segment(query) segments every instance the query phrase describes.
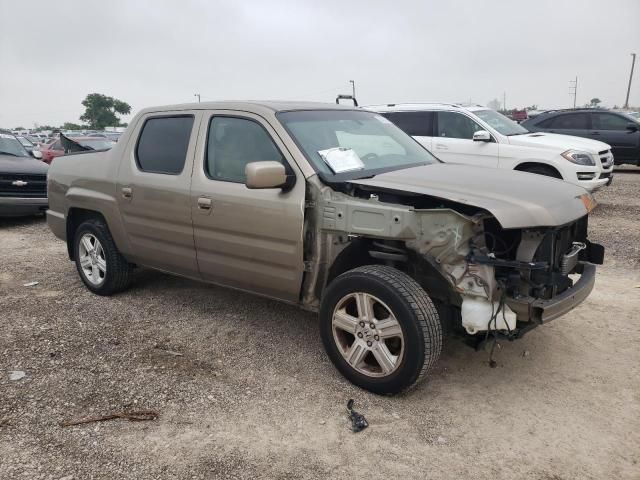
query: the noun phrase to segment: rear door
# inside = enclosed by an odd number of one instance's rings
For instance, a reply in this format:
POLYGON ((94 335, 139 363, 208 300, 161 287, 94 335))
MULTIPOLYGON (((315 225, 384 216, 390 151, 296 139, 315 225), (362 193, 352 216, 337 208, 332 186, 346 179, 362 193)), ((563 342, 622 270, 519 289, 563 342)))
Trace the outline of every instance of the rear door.
POLYGON ((406 133, 414 138, 428 150, 432 151, 433 130, 434 122, 434 113, 422 111, 409 111, 405 112, 390 112, 382 114, 384 116, 406 133))
POLYGON ((192 180, 191 205, 199 270, 203 279, 221 284, 293 302, 298 302, 303 272, 303 236, 305 180, 283 143, 266 120, 254 114, 231 111, 211 111, 204 117, 192 180), (245 165, 257 161, 280 161, 297 180, 292 189, 285 191, 279 188, 250 190, 245 185, 245 165))
POLYGON ((539 126, 548 132, 592 138, 590 116, 588 112, 575 112, 573 113, 564 113, 553 117, 540 123, 539 126))
POLYGON ((116 193, 123 223, 130 243, 134 262, 166 271, 197 278, 198 274, 191 217, 190 186, 197 132, 201 114, 197 111, 180 111, 146 115, 139 121, 126 148, 118 173, 117 189, 116 193))
POLYGON ((435 128, 436 136, 432 141, 433 152, 438 158, 447 163, 455 163, 496 168, 499 162, 499 144, 492 138, 492 142, 483 142, 473 141, 473 133, 485 129, 472 119, 460 112, 438 111, 436 115, 436 123, 435 128))
POLYGON ((591 112, 592 124, 592 138, 596 139, 611 145, 615 159, 622 160, 637 159, 638 155, 638 147, 640 143, 640 130, 632 131, 626 128, 632 126, 640 127, 640 124, 634 123, 633 120, 625 118, 624 116, 605 112, 591 112))

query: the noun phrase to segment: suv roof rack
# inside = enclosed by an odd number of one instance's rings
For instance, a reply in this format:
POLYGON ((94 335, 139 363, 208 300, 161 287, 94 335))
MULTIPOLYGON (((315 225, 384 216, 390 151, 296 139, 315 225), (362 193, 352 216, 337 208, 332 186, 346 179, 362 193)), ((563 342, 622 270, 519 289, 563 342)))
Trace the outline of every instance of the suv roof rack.
POLYGON ((367 105, 366 107, 370 108, 375 107, 391 107, 411 105, 440 105, 453 107, 462 109, 463 105, 457 103, 439 102, 401 102, 399 103, 390 103, 367 105))

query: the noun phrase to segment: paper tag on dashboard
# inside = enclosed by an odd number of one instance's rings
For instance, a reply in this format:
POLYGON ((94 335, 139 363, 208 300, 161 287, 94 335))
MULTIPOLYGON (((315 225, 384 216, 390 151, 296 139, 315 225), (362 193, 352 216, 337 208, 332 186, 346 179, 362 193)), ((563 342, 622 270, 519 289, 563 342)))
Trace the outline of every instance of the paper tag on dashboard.
POLYGON ((366 167, 354 150, 342 147, 332 148, 318 151, 319 154, 325 162, 331 169, 335 173, 340 173, 344 172, 364 169, 366 167))

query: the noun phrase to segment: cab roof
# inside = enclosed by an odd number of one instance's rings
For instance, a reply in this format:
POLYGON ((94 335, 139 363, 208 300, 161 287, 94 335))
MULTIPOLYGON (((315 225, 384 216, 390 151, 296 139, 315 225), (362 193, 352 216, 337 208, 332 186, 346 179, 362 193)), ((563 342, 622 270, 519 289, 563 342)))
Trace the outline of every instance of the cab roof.
POLYGON ((161 112, 166 111, 195 110, 224 110, 255 111, 262 111, 267 110, 275 113, 277 112, 301 110, 357 110, 353 106, 343 105, 339 105, 334 103, 301 101, 259 100, 245 100, 243 101, 223 101, 191 103, 161 106, 146 108, 139 113, 161 112))

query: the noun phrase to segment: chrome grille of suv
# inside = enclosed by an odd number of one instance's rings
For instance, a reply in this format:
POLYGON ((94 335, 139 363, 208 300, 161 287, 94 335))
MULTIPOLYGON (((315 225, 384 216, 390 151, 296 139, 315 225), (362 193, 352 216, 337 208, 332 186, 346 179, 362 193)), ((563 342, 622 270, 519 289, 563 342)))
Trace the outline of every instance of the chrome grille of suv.
POLYGON ((613 166, 614 158, 610 150, 606 150, 598 152, 603 168, 607 168, 607 169, 613 166))
POLYGON ((42 198, 47 198, 47 179, 46 175, 21 174, 0 174, 0 197, 42 198))

